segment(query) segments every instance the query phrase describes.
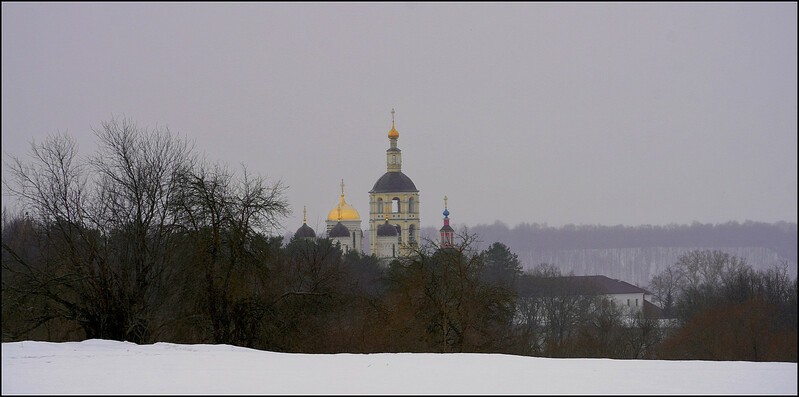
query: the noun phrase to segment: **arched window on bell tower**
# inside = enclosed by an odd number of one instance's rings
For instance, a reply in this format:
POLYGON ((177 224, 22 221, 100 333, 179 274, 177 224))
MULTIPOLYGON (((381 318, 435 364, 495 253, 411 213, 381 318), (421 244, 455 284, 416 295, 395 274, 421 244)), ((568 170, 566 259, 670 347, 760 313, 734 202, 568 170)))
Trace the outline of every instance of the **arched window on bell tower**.
POLYGON ((400 199, 398 197, 394 197, 392 200, 392 213, 400 213, 401 211, 400 199))

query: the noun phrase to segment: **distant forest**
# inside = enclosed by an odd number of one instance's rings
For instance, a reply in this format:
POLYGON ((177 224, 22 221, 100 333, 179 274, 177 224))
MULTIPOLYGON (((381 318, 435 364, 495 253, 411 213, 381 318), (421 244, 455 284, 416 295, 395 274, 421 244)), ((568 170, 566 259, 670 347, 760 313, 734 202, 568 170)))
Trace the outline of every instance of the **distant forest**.
MULTIPOLYGON (((733 222, 718 224, 707 224, 695 222, 689 225, 637 226, 568 225, 556 227, 535 223, 522 223, 512 228, 499 221, 489 225, 466 226, 467 232, 476 234, 484 246, 500 241, 518 255, 525 269, 531 269, 544 262, 557 266, 565 273, 573 271, 575 275, 592 274, 603 274, 645 287, 654 275, 675 262, 680 255, 693 249, 716 249, 742 257, 755 269, 764 269, 783 264, 787 265, 790 276, 795 278, 797 274, 797 224, 785 222, 769 223, 747 221, 743 223, 733 222)), ((434 227, 426 227, 421 230, 423 238, 438 240, 438 230, 434 227)), ((465 227, 455 224, 456 231, 462 232, 465 227)))

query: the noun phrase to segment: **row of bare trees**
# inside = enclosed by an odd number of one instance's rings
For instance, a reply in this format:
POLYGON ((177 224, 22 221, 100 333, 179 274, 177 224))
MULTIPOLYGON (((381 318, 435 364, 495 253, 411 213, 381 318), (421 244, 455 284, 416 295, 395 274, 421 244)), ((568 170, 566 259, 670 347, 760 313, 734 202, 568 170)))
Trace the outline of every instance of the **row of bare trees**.
POLYGON ((517 331, 524 340, 525 354, 537 356, 558 357, 595 357, 618 358, 653 358, 653 348, 661 341, 663 333, 657 319, 641 311, 633 312, 614 303, 612 299, 594 291, 590 287, 572 282, 554 265, 544 263, 522 275, 518 283, 517 317, 517 331))
POLYGON ((668 316, 674 318, 675 326, 670 335, 659 347, 658 356, 664 358, 726 360, 772 361, 797 361, 797 281, 789 277, 788 264, 784 263, 766 270, 756 271, 746 264, 744 259, 715 250, 696 250, 681 256, 677 262, 653 278, 650 288, 668 316))
POLYGON ((128 119, 113 119, 94 131, 98 141, 98 150, 90 156, 82 157, 73 138, 65 134, 50 136, 42 143, 32 143, 29 159, 13 157, 8 166, 12 178, 4 182, 6 188, 25 207, 25 216, 3 224, 3 296, 4 334, 58 328, 63 332, 73 326, 64 337, 103 338, 144 342, 156 339, 165 326, 174 320, 174 301, 183 299, 175 287, 183 281, 187 270, 204 275, 204 315, 211 318, 215 333, 224 334, 218 319, 229 315, 219 301, 228 281, 225 277, 237 267, 255 263, 245 248, 289 212, 282 183, 268 184, 263 178, 250 176, 246 171, 240 176, 219 165, 210 165, 196 154, 187 141, 170 133, 168 129, 145 130, 128 119), (186 269, 187 262, 201 269, 186 269))
MULTIPOLYGON (((492 352, 551 357, 579 357, 762 360, 796 361, 795 282, 780 278, 777 270, 763 275, 761 291, 771 291, 771 299, 743 299, 739 304, 717 305, 718 294, 705 297, 705 308, 685 318, 661 319, 628 313, 605 297, 573 291, 574 284, 564 283, 558 268, 545 264, 524 274, 515 255, 499 242, 482 252, 472 252, 473 236, 465 235, 460 245, 442 250, 432 244, 419 247, 414 256, 385 265, 373 257, 343 252, 328 239, 293 239, 284 245, 282 238, 268 238, 256 233, 244 247, 226 243, 214 246, 212 230, 197 230, 176 243, 177 267, 162 308, 157 329, 148 340, 187 343, 225 343, 277 351, 325 353, 340 352, 492 352), (239 253, 214 254, 239 249, 239 253)), ((88 333, 70 332, 69 321, 48 322, 34 330, 22 325, 33 324, 28 310, 46 310, 32 301, 25 307, 19 305, 18 292, 20 278, 4 278, 3 329, 5 340, 26 339, 70 340, 87 338, 88 333)), ((19 243, 32 226, 24 222, 10 222, 4 229, 4 242, 19 243)), ((684 300, 684 290, 675 290, 676 308, 697 300, 684 300)), ((713 253, 696 253, 681 259, 683 265, 691 258, 712 257, 713 253)), ((219 236, 221 242, 232 239, 224 229, 219 236)), ((17 259, 6 258, 4 264, 9 270, 17 259)))
POLYGON ((786 262, 763 271, 754 271, 742 258, 713 250, 695 250, 682 255, 677 262, 653 278, 648 288, 662 313, 642 311, 635 313, 626 312, 601 295, 581 293, 572 290, 574 285, 561 277, 560 269, 552 265, 543 264, 521 276, 518 286, 517 314, 519 318, 517 332, 522 332, 527 339, 525 354, 555 357, 604 357, 615 358, 774 361, 797 361, 797 280, 790 278, 786 262))

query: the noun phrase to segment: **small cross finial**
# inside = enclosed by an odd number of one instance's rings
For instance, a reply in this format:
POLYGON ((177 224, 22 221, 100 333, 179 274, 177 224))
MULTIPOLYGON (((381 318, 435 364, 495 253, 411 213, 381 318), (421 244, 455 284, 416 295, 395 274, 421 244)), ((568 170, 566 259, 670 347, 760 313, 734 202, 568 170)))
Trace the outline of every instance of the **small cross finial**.
POLYGON ((392 116, 392 127, 394 127, 394 117, 395 111, 393 107, 391 112, 392 116))
POLYGON ((341 194, 343 198, 344 195, 344 183, 342 178, 341 181, 341 185, 340 183, 341 189, 341 194))
POLYGON ((303 222, 304 224, 307 223, 306 212, 306 206, 304 206, 303 213, 303 222))
POLYGON ((447 201, 448 199, 446 195, 444 196, 445 208, 446 210, 447 208, 447 201))

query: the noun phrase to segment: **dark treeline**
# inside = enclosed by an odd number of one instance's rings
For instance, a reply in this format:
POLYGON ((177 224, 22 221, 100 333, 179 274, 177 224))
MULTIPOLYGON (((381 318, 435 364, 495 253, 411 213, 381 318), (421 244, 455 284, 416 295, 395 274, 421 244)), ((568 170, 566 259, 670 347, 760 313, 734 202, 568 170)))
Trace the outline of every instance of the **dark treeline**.
MULTIPOLYGON (((104 297, 129 294, 110 283, 100 287, 70 275, 69 266, 40 261, 49 244, 36 224, 24 218, 7 221, 3 230, 3 341, 33 340, 66 341, 100 338, 149 343, 159 342, 229 344, 273 351, 313 353, 428 352, 483 352, 548 357, 582 357, 778 361, 797 361, 797 284, 779 266, 765 272, 755 272, 740 259, 717 251, 693 251, 651 281, 654 300, 664 308, 665 317, 645 312, 630 312, 607 297, 580 294, 567 287, 541 289, 542 280, 559 280, 563 276, 556 266, 544 264, 524 273, 517 256, 499 242, 480 252, 472 249, 476 236, 463 236, 456 248, 440 249, 433 243, 418 248, 410 258, 382 263, 372 256, 343 252, 328 239, 290 239, 253 235, 238 254, 237 264, 228 246, 223 260, 212 266, 208 241, 197 235, 187 236, 172 246, 183 260, 171 261, 170 281, 152 293, 158 298, 142 305, 132 300, 109 305, 104 297)), ((220 231, 224 247, 232 242, 231 230, 220 231)))
POLYGON ((283 186, 243 171, 241 175, 196 156, 186 143, 164 131, 144 131, 131 122, 113 120, 96 132, 100 144, 97 154, 79 158, 74 140, 63 134, 33 145, 29 163, 13 157, 7 188, 24 203, 24 211, 12 215, 4 210, 2 229, 2 341, 34 340, 71 341, 97 338, 145 343, 163 342, 230 344, 274 351, 316 353, 356 352, 491 352, 552 357, 590 357, 796 361, 796 280, 788 277, 784 266, 757 272, 739 258, 715 251, 693 251, 653 279, 651 288, 669 318, 624 310, 607 297, 577 293, 567 289, 541 290, 541 282, 562 275, 556 266, 544 263, 525 273, 517 255, 499 241, 481 250, 474 234, 464 233, 455 247, 441 249, 433 241, 417 246, 409 257, 384 263, 373 256, 345 253, 328 239, 285 239, 271 235, 288 211, 283 186))
POLYGON ((521 271, 512 254, 500 243, 481 253, 470 251, 469 237, 459 246, 442 250, 432 245, 418 247, 410 258, 386 263, 353 252, 346 254, 328 239, 293 238, 289 241, 237 228, 235 224, 176 231, 164 244, 169 248, 152 255, 155 236, 144 239, 151 275, 145 278, 129 260, 141 255, 124 247, 132 243, 126 232, 105 235, 97 230, 73 230, 57 222, 44 224, 23 216, 6 219, 3 228, 3 276, 2 323, 3 341, 33 340, 68 341, 96 338, 148 343, 156 342, 229 344, 274 351, 316 353, 357 352, 517 352, 520 340, 514 333, 516 298, 514 284, 521 271), (68 236, 56 229, 70 229, 68 236))
MULTIPOLYGON (((500 222, 489 225, 479 225, 468 228, 469 232, 479 235, 484 242, 498 241, 510 247, 521 258, 524 269, 531 269, 541 263, 553 263, 566 272, 573 272, 577 275, 593 275, 600 274, 619 279, 641 286, 647 285, 650 279, 675 262, 682 255, 694 250, 718 250, 744 258, 755 270, 765 270, 777 263, 787 263, 791 277, 797 276, 797 228, 795 223, 779 222, 771 224, 747 221, 743 223, 704 224, 653 226, 609 226, 591 225, 552 227, 540 224, 521 224, 511 228, 500 222)), ((424 236, 436 236, 437 230, 433 226, 421 229, 424 236)))
POLYGON ((658 357, 670 359, 740 360, 755 361, 797 361, 797 280, 790 278, 786 264, 772 267, 766 270, 755 271, 741 258, 718 251, 696 250, 681 256, 678 261, 654 277, 649 286, 666 317, 674 319, 670 335, 658 348, 658 357))
MULTIPOLYGON (((511 228, 500 221, 490 225, 480 224, 469 228, 470 232, 480 235, 485 241, 500 241, 512 248, 517 252, 528 250, 562 250, 585 249, 625 248, 674 247, 762 247, 772 249, 782 257, 793 263, 797 263, 797 224, 787 222, 767 223, 747 221, 743 223, 733 222, 718 224, 706 224, 695 222, 689 225, 642 225, 638 226, 566 225, 559 228, 535 223, 523 223, 511 228)), ((428 228, 423 232, 431 236, 437 234, 435 228, 428 228)))

